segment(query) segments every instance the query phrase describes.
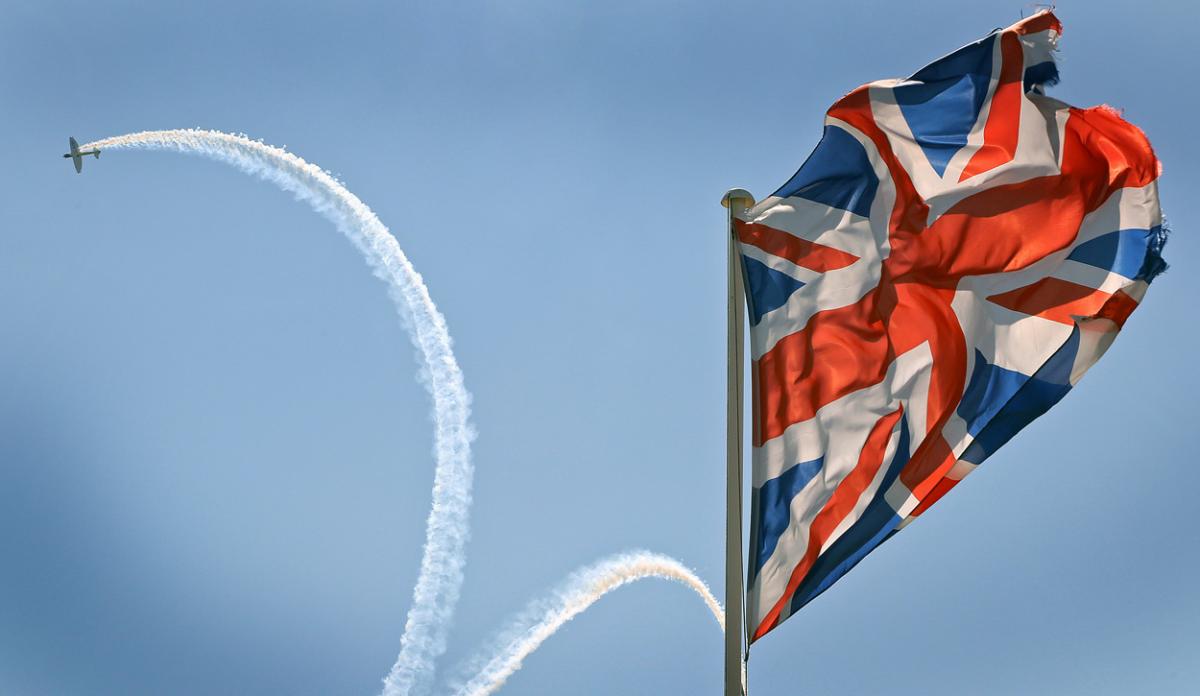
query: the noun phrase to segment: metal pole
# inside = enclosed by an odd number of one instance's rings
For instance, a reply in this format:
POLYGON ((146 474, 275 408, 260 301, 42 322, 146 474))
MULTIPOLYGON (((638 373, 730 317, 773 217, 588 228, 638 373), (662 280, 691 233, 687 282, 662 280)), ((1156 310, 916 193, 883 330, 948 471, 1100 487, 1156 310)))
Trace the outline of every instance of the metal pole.
POLYGON ((753 197, 744 189, 730 189, 721 200, 727 211, 727 435, 726 534, 724 692, 724 696, 745 696, 743 662, 743 638, 745 631, 743 615, 742 513, 743 439, 743 373, 744 311, 745 305, 740 253, 736 240, 734 226, 735 216, 753 204, 753 197))

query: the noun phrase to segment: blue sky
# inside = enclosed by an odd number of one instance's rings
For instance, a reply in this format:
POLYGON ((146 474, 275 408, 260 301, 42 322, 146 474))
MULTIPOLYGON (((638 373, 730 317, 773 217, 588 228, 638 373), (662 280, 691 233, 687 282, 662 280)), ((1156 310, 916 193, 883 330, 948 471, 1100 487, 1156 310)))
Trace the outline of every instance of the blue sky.
MULTIPOLYGON (((0 172, 5 225, 0 240, 0 692, 7 694, 373 694, 395 656, 417 568, 432 477, 431 426, 411 347, 380 284, 331 225, 285 194, 216 163, 166 154, 111 152, 77 177, 60 157, 68 134, 84 140, 143 129, 199 126, 245 133, 288 148, 338 174, 393 230, 447 318, 475 405, 477 477, 466 584, 443 670, 466 657, 511 614, 580 565, 631 547, 673 554, 722 591, 724 320, 724 190, 742 185, 762 197, 788 178, 817 141, 826 105, 860 82, 905 74, 1029 10, 1017 2, 800 3, 624 2, 325 3, 3 2, 0 122, 8 136, 0 172)), ((1193 364, 1196 228, 1195 51, 1185 30, 1200 18, 1190 2, 1064 2, 1060 98, 1078 105, 1112 103, 1148 133, 1165 165, 1161 198, 1175 233, 1166 251, 1170 264, 1111 351, 1081 385, 920 520, 755 647, 750 666, 753 693, 1189 694, 1200 680, 1195 493, 1200 488, 1191 421, 1199 385, 1193 364)), ((650 580, 611 594, 549 641, 508 684, 507 694, 719 694, 721 636, 701 602, 680 587, 650 580)))

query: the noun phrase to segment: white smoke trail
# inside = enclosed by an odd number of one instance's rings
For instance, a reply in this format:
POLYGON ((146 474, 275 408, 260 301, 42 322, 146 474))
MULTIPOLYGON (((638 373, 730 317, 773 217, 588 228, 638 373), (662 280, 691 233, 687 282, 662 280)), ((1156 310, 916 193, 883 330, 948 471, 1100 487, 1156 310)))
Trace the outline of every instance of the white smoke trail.
MULTIPOLYGON (((432 508, 428 518, 422 563, 397 660, 384 680, 384 696, 399 696, 427 692, 433 682, 436 659, 445 651, 447 635, 462 584, 474 469, 469 450, 475 434, 469 422, 470 402, 445 323, 422 280, 379 217, 326 171, 284 150, 241 136, 217 131, 188 129, 139 132, 86 143, 81 149, 151 149, 196 154, 227 163, 291 193, 331 221, 358 248, 377 277, 384 281, 415 346, 422 356, 421 378, 433 400, 436 465, 432 508)), ((678 581, 697 592, 724 629, 724 610, 701 579, 674 559, 659 554, 636 552, 615 556, 578 571, 550 597, 530 604, 496 640, 494 656, 473 662, 479 673, 458 688, 461 694, 489 694, 497 690, 546 639, 605 594, 629 582, 652 577, 678 581)))
POLYGON ((496 691, 522 666, 522 661, 567 622, 588 608, 606 594, 628 583, 645 578, 659 578, 679 582, 696 592, 706 604, 723 630, 725 622, 724 609, 701 579, 674 558, 642 550, 613 556, 577 571, 559 588, 548 597, 532 602, 493 640, 489 648, 459 670, 463 675, 475 674, 467 679, 460 678, 451 685, 456 696, 485 696, 496 691))
POLYGON ((284 150, 242 136, 207 130, 162 130, 123 135, 88 143, 82 149, 142 148, 196 154, 227 163, 295 195, 333 223, 359 249, 376 276, 383 280, 422 359, 421 379, 433 399, 436 466, 432 507, 428 518, 424 551, 398 658, 384 681, 383 694, 395 696, 426 692, 432 684, 436 659, 445 651, 447 634, 462 584, 473 471, 470 448, 474 435, 469 419, 470 401, 444 319, 434 304, 422 280, 394 238, 375 214, 359 199, 324 170, 284 150))

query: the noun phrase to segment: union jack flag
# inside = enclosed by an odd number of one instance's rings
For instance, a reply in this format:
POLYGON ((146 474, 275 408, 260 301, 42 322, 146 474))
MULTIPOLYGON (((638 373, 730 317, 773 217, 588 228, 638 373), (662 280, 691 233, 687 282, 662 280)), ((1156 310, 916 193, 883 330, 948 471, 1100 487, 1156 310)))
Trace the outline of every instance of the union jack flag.
POLYGON ((991 34, 932 63, 907 79, 872 82, 842 97, 828 110, 822 139, 797 173, 776 193, 734 219, 748 295, 753 377, 753 487, 747 609, 752 641, 759 639, 836 581, 873 549, 931 506, 1013 435, 1060 400, 1108 347, 1165 263, 1160 255, 1165 239, 1156 186, 1160 166, 1145 136, 1108 107, 1077 109, 1044 95, 1043 87, 1058 81, 1053 54, 1062 26, 1047 10, 991 34))

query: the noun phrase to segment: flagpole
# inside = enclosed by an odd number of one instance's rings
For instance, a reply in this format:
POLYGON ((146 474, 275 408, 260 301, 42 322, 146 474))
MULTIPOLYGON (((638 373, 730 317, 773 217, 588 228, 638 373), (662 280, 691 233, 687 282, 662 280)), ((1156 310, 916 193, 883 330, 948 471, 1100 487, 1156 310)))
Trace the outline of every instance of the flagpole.
POLYGON ((727 440, 725 608, 724 696, 745 696, 745 689, 743 664, 745 627, 743 616, 742 513, 743 439, 743 372, 744 312, 745 304, 740 251, 736 242, 734 222, 736 216, 754 203, 753 196, 743 189, 730 189, 721 200, 727 211, 727 440))

